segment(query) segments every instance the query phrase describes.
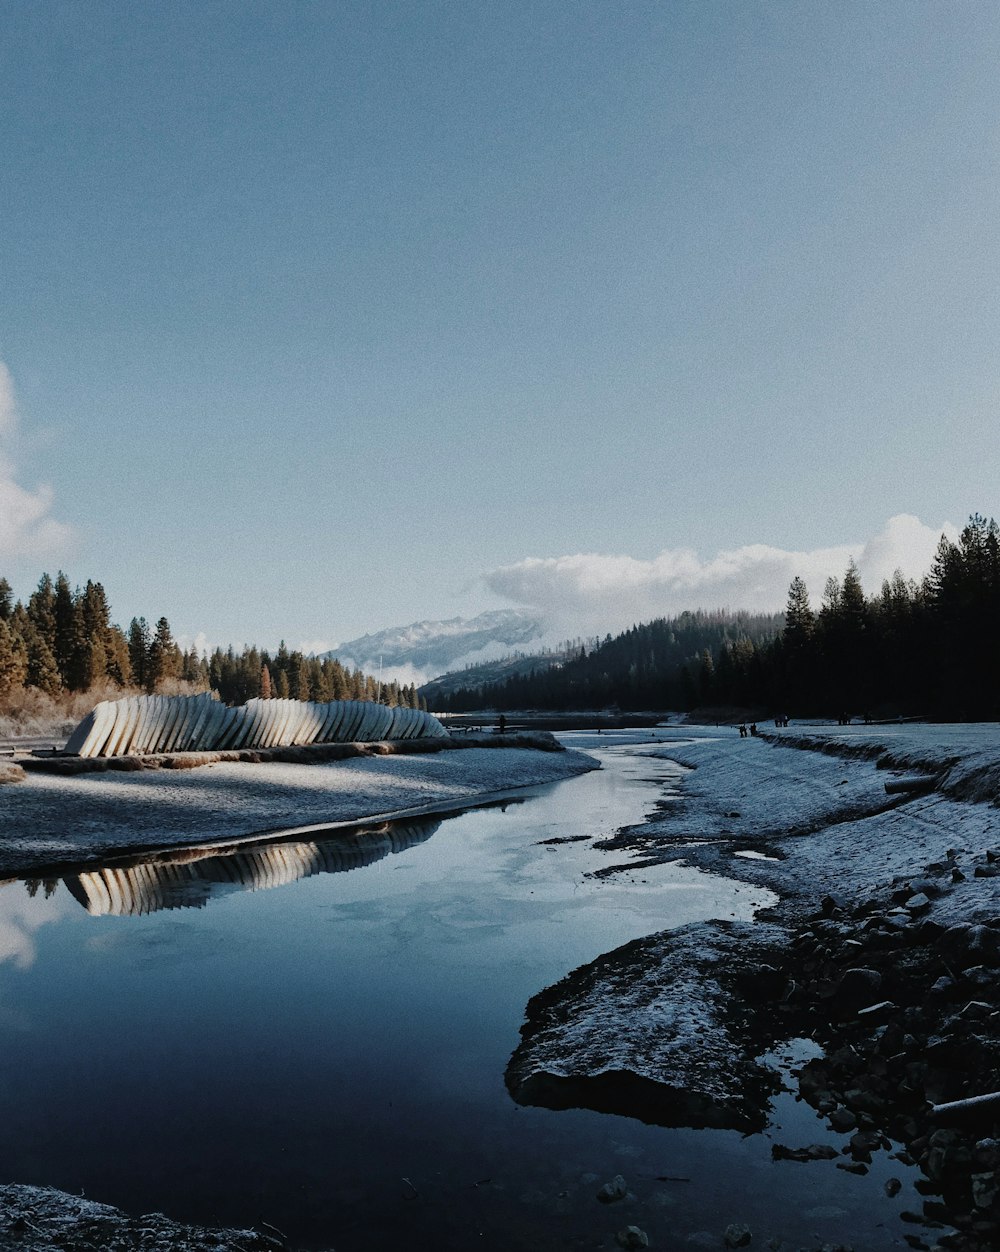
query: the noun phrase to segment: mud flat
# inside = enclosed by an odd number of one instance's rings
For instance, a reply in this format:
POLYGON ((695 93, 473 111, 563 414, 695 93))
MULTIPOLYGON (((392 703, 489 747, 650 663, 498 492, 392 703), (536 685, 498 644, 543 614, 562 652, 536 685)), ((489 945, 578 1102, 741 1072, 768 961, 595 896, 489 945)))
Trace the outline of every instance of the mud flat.
MULTIPOLYGON (((833 1156, 847 1174, 867 1174, 875 1155, 889 1153, 901 1168, 919 1166, 922 1206, 902 1213, 905 1244, 916 1248, 949 1247, 978 1252, 1000 1246, 1000 913, 1000 818, 997 787, 1000 740, 996 727, 922 727, 852 733, 794 732, 768 742, 700 732, 662 752, 692 769, 677 804, 612 840, 634 866, 675 859, 773 889, 782 902, 754 923, 699 924, 638 941, 599 958, 533 998, 506 1077, 511 1096, 524 1104, 602 1109, 662 1124, 761 1130, 776 1079, 762 1057, 788 1039, 809 1038, 822 1046, 823 1054, 793 1071, 801 1095, 827 1123, 816 1132, 829 1143, 774 1143, 774 1158, 792 1169, 833 1156), (917 770, 927 778, 929 790, 887 793, 885 783, 917 770)), ((888 1179, 885 1193, 895 1196, 899 1180, 888 1179)))

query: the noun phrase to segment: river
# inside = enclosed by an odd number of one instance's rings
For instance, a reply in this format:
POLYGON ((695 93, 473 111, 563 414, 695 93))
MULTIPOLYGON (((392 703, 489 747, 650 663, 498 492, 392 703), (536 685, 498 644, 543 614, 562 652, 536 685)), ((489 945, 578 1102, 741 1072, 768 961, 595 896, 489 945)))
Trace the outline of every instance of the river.
MULTIPOLYGON (((602 770, 527 792, 515 802, 365 832, 196 860, 119 865, 42 883, 9 882, 0 889, 0 1180, 55 1185, 136 1212, 159 1210, 180 1221, 244 1225, 266 1220, 298 1244, 347 1252, 363 1249, 611 1247, 616 1229, 633 1222, 649 1232, 654 1248, 683 1235, 715 1247, 728 1221, 775 1222, 770 1143, 729 1132, 668 1130, 613 1115, 517 1107, 502 1080, 529 997, 577 966, 635 937, 709 917, 748 917, 768 899, 765 891, 674 864, 593 876, 622 857, 593 846, 623 826, 637 824, 682 785, 683 769, 653 754, 665 732, 562 736, 600 756, 602 770), (608 1208, 594 1202, 599 1185, 624 1174, 634 1198, 608 1208)), ((821 1223, 847 1229, 856 1216, 843 1197, 843 1175, 796 1166, 786 1201, 797 1210, 780 1231, 801 1237, 821 1223)), ((783 1097, 787 1118, 816 1120, 783 1097)))

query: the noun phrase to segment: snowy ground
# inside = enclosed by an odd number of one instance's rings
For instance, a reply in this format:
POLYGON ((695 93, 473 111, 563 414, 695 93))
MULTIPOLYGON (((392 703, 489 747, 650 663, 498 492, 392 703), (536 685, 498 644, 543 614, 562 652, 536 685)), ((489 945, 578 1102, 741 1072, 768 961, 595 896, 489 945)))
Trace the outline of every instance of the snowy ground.
POLYGON ((674 742, 652 743, 642 751, 674 760, 691 769, 675 798, 667 798, 651 821, 622 831, 604 846, 621 849, 623 870, 656 861, 679 861, 771 888, 782 900, 761 923, 693 926, 638 942, 575 972, 529 1004, 523 1041, 511 1061, 507 1080, 516 1099, 550 1105, 576 1103, 636 1114, 636 1080, 658 1084, 665 1097, 653 1119, 690 1125, 738 1124, 753 1120, 741 1097, 758 1070, 753 1061, 761 1038, 748 1035, 745 1007, 777 990, 767 985, 792 933, 829 892, 852 906, 907 880, 918 885, 927 873, 947 874, 947 887, 920 909, 920 919, 947 925, 1000 918, 1000 876, 989 876, 991 856, 1000 854, 1000 788, 1000 727, 923 726, 785 731, 780 743, 740 738, 733 729, 684 729, 674 742), (933 773, 941 789, 910 800, 885 793, 885 782, 919 768, 933 773), (711 1073, 703 1076, 690 1058, 700 1052, 712 1059, 711 1073), (980 797, 977 803, 950 798, 957 790, 980 797))
POLYGON ((394 816, 420 811, 461 807, 518 788, 552 782, 595 768, 593 759, 579 752, 548 752, 516 748, 471 749, 414 756, 373 756, 323 764, 217 763, 197 770, 65 776, 36 774, 3 789, 0 811, 0 874, 12 874, 50 862, 78 862, 112 851, 231 839, 257 833, 394 816))
MULTIPOLYGON (((618 841, 631 856, 682 859, 700 867, 769 886, 786 899, 786 912, 813 903, 827 891, 857 897, 899 876, 919 873, 926 862, 941 861, 950 849, 969 860, 1000 848, 1000 725, 943 726, 914 724, 897 727, 805 728, 770 733, 769 739, 741 739, 732 729, 685 731, 685 740, 648 747, 649 754, 666 756, 691 769, 676 801, 666 803, 655 818, 642 827, 624 832, 618 841), (934 776, 935 790, 913 798, 886 793, 886 783, 921 770, 934 776), (953 798, 962 794, 977 796, 975 801, 953 798)), ((1000 910, 1000 891, 989 885, 1000 880, 980 880, 934 906, 944 915, 1000 910)))

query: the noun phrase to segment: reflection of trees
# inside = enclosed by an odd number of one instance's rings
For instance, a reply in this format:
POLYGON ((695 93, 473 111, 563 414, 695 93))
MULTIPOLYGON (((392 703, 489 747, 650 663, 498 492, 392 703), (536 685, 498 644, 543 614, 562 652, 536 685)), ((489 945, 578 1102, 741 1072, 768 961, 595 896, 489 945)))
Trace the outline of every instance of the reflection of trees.
POLYGON ((39 887, 43 888, 44 898, 48 899, 54 894, 58 887, 60 880, 57 878, 28 878, 24 880, 27 893, 30 898, 34 898, 37 894, 39 887))
POLYGON ((361 868, 430 839, 440 824, 440 819, 418 819, 359 829, 308 842, 278 842, 221 852, 217 849, 185 849, 128 865, 104 867, 63 879, 70 893, 93 915, 138 915, 171 908, 203 907, 212 896, 238 891, 266 890, 321 873, 339 873, 361 868))

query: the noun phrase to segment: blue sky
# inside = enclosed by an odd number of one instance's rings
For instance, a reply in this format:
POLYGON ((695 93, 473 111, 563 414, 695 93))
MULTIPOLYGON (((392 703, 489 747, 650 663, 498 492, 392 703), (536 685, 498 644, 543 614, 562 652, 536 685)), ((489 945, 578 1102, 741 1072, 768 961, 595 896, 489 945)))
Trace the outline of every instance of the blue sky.
POLYGON ((943 526, 998 508, 1000 11, 993 3, 548 3, 110 3, 13 0, 0 17, 0 570, 26 596, 44 568, 105 582, 117 620, 166 614, 178 633, 222 643, 332 643, 385 625, 515 603, 588 628, 690 606, 783 604, 789 568, 821 581, 852 552, 875 579, 893 562, 918 573, 943 526))

